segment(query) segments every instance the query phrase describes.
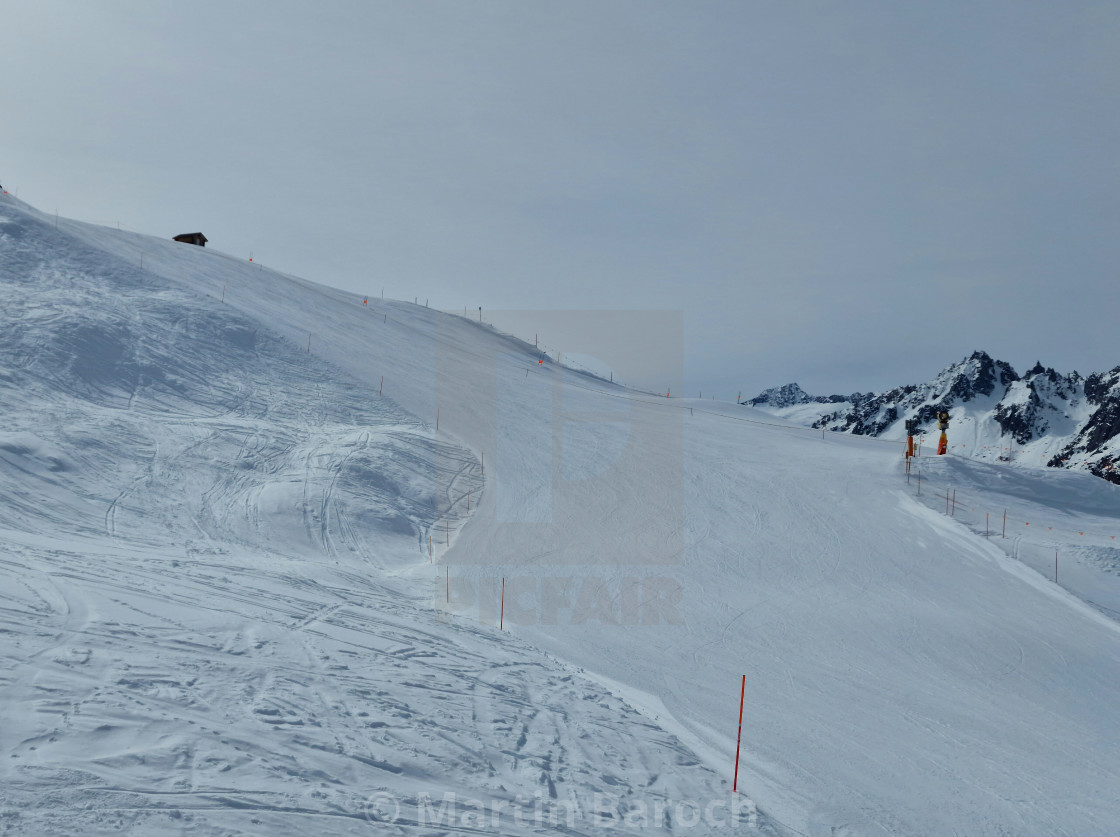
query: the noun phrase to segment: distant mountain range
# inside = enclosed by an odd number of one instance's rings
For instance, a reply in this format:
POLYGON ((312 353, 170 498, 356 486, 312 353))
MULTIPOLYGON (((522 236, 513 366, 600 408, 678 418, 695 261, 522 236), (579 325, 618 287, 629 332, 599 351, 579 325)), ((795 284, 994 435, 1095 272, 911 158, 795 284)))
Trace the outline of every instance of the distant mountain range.
POLYGON ((744 403, 813 427, 860 435, 903 439, 906 419, 917 418, 925 433, 936 432, 936 412, 946 409, 952 417, 949 434, 952 453, 984 459, 1083 469, 1120 485, 1120 367, 1083 378, 1079 373, 1062 374, 1039 363, 1021 376, 1008 364, 980 351, 948 367, 927 383, 897 387, 886 392, 822 396, 807 395, 795 382, 767 390, 744 403))

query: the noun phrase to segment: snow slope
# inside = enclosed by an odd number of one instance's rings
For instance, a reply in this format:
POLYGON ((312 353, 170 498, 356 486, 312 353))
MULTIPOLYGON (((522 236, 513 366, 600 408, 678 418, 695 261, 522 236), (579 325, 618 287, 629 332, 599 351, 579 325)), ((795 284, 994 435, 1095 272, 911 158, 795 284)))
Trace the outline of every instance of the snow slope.
POLYGON ((45 217, 6 196, 0 204, 0 284, 5 300, 0 346, 0 489, 2 829, 14 833, 601 833, 607 826, 664 833, 1111 835, 1120 816, 1120 631, 1111 616, 1120 489, 1084 474, 1025 473, 958 457, 923 461, 924 494, 905 478, 898 443, 808 431, 747 408, 639 394, 549 363, 539 366, 531 346, 458 316, 323 288, 200 248, 45 217), (741 675, 747 678, 739 788, 762 809, 727 824, 741 675), (1025 525, 1031 515, 1061 522, 1043 534, 985 538, 977 528, 988 505, 1025 525), (1070 590, 1043 576, 1049 537, 1069 556, 1070 590), (434 828, 422 800, 458 793, 457 817, 434 828), (951 517, 939 506, 954 486, 970 501, 951 517))
MULTIPOLYGON (((726 800, 725 779, 596 681, 494 629, 451 620, 432 606, 427 538, 466 520, 465 494, 484 495, 480 460, 367 385, 204 294, 189 282, 171 283, 140 267, 127 248, 140 241, 151 252, 161 243, 50 221, 12 201, 0 209, 4 325, 0 332, 0 397, 5 419, 0 450, 0 834, 364 834, 378 831, 399 804, 402 830, 428 834, 435 824, 470 831, 479 804, 500 833, 543 833, 554 820, 573 834, 596 833, 596 792, 674 806, 679 799, 726 800), (456 793, 457 809, 444 806, 444 793, 456 793)), ((172 268, 177 258, 225 282, 238 276, 229 258, 170 244, 162 254, 172 268)), ((411 327, 399 324, 403 352, 411 327)))

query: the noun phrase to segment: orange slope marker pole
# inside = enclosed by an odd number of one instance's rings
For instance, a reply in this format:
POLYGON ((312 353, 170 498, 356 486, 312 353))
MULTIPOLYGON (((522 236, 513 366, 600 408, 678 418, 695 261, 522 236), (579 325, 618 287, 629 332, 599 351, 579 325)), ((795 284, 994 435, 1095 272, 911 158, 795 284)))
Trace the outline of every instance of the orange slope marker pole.
POLYGON ((743 709, 745 697, 745 673, 742 677, 740 710, 739 715, 738 731, 733 783, 733 792, 737 792, 737 775, 739 763, 741 739, 743 709))

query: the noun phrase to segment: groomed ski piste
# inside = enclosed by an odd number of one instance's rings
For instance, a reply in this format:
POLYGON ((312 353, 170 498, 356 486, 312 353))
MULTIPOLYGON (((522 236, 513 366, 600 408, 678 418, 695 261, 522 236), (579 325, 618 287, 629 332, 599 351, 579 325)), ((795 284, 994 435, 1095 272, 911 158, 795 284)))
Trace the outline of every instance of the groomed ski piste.
POLYGON ((24 835, 456 835, 461 834, 1114 835, 1120 822, 1120 488, 1084 474, 924 455, 906 478, 901 444, 809 430, 741 406, 637 392, 539 358, 533 345, 456 314, 328 289, 207 249, 47 216, 6 194, 0 213, 0 833, 24 835), (746 676, 737 793, 732 793, 742 677, 746 676))

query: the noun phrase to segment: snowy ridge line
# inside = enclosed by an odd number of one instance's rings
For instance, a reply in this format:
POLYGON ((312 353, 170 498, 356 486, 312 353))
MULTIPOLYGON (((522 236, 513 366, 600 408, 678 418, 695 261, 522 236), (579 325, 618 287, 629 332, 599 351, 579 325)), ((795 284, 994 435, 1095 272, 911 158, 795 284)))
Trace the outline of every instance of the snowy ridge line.
MULTIPOLYGON (((605 384, 617 387, 626 393, 648 396, 656 400, 636 399, 631 395, 610 392, 569 381, 564 385, 604 396, 653 405, 670 406, 755 425, 773 427, 816 434, 818 429, 790 423, 769 422, 717 412, 699 407, 670 403, 675 400, 685 400, 680 397, 662 396, 652 391, 633 389, 618 381, 611 381, 591 371, 568 366, 545 353, 552 367, 593 378, 605 384)), ((524 338, 502 331, 491 324, 474 320, 455 311, 436 309, 403 300, 385 299, 360 295, 353 295, 356 300, 364 299, 374 303, 392 302, 405 305, 409 304, 462 320, 477 327, 486 328, 498 335, 521 342, 525 348, 539 351, 541 346, 559 353, 559 350, 544 344, 530 346, 524 338)), ((384 324, 390 322, 410 330, 416 331, 414 324, 395 318, 389 319, 386 311, 381 309, 384 324)), ((896 445, 898 441, 869 436, 852 435, 852 438, 883 444, 896 445)), ((272 273, 294 281, 305 282, 308 280, 267 267, 272 273)), ((527 364, 526 369, 537 374, 542 370, 527 364)), ((362 305, 373 310, 368 303, 362 305)), ((348 295, 352 292, 341 292, 348 295)))
MULTIPOLYGON (((415 324, 396 318, 389 318, 386 303, 409 305, 457 318, 471 325, 489 330, 498 335, 522 343, 525 349, 539 350, 537 346, 530 347, 525 339, 498 329, 490 323, 480 322, 453 310, 434 309, 427 305, 421 306, 416 302, 410 303, 405 299, 384 298, 358 294, 348 291, 337 290, 340 294, 353 297, 357 300, 364 300, 362 307, 372 311, 374 307, 372 303, 382 303, 381 309, 377 311, 383 316, 383 324, 391 323, 413 332, 417 331, 415 324)), ((549 365, 601 381, 606 384, 628 389, 624 384, 617 380, 612 381, 586 369, 566 365, 544 351, 542 355, 548 357, 549 365)), ((289 280, 304 283, 310 281, 304 278, 262 265, 254 260, 253 265, 260 265, 261 269, 289 280)), ((212 251, 216 254, 237 260, 233 257, 219 251, 212 251)), ((225 302, 224 298, 217 294, 211 294, 212 298, 225 302)), ((559 355, 559 350, 549 347, 559 355)), ((531 366, 526 366, 529 371, 534 371, 531 366)), ((656 393, 648 392, 647 394, 656 396, 656 393)), ((314 354, 315 343, 311 347, 314 354)))
MULTIPOLYGON (((575 384, 569 384, 574 388, 586 389, 609 397, 622 398, 632 401, 653 406, 663 406, 682 410, 686 409, 715 417, 761 426, 774 427, 787 430, 805 432, 817 435, 820 430, 799 425, 764 421, 717 412, 711 410, 684 404, 671 404, 673 400, 681 399, 668 396, 663 397, 656 394, 643 391, 633 390, 628 391, 653 396, 653 400, 645 399, 636 399, 631 396, 627 396, 595 390, 575 384)), ((850 438, 890 445, 899 445, 899 441, 866 436, 859 436, 851 435, 850 438)))
MULTIPOLYGON (((566 382, 565 386, 590 392, 603 396, 654 406, 668 407, 681 410, 685 409, 720 418, 761 426, 774 427, 787 430, 811 433, 815 435, 822 432, 818 429, 790 423, 770 422, 718 412, 681 403, 674 404, 673 401, 684 401, 682 397, 661 396, 650 391, 632 389, 616 382, 612 384, 624 391, 620 393, 615 393, 572 382, 566 382), (652 397, 650 398, 635 398, 634 394, 652 397)), ((867 436, 844 435, 853 439, 891 445, 899 445, 899 441, 867 436)), ((560 368, 599 379, 608 385, 612 383, 593 373, 556 364, 560 368)), ((530 367, 526 367, 529 371, 540 372, 530 367)))
MULTIPOLYGON (((818 431, 814 428, 807 428, 761 421, 740 416, 735 416, 714 412, 700 408, 694 408, 690 407, 689 409, 695 409, 702 413, 747 423, 763 426, 779 427, 785 429, 809 431, 815 435, 818 431)), ((882 439, 871 437, 856 437, 884 444, 898 445, 898 441, 882 439)), ((822 438, 826 438, 822 434, 822 438)))
MULTIPOLYGON (((650 391, 633 389, 618 381, 610 381, 591 371, 567 366, 545 353, 552 367, 595 379, 605 384, 618 387, 623 393, 614 393, 571 381, 566 381, 565 386, 609 397, 656 406, 664 406, 682 410, 686 409, 721 418, 757 425, 816 434, 818 429, 790 423, 769 422, 717 412, 700 407, 671 402, 685 400, 680 397, 662 396, 650 391), (633 394, 651 397, 649 399, 635 398, 633 394)), ((446 311, 401 300, 394 300, 356 296, 354 297, 383 303, 388 302, 413 305, 460 319, 475 326, 487 328, 497 334, 523 343, 526 348, 538 349, 537 345, 531 348, 524 338, 504 332, 487 323, 480 323, 455 311, 446 311)), ((847 435, 855 439, 882 444, 897 445, 898 441, 869 436, 847 435)), ((415 332, 415 325, 395 318, 389 319, 386 311, 380 311, 386 324, 390 322, 415 332)), ((270 272, 297 281, 308 281, 270 268, 270 272)), ((537 374, 542 370, 527 364, 526 369, 537 374)))
MULTIPOLYGON (((474 319, 470 316, 459 313, 458 309, 453 310, 443 309, 429 309, 458 318, 477 327, 484 327, 496 335, 519 342, 523 345, 526 350, 530 349, 538 355, 538 361, 542 356, 548 358, 549 363, 553 366, 561 369, 566 369, 577 374, 593 378, 606 384, 630 390, 620 379, 607 378, 590 369, 566 364, 562 361, 563 353, 561 349, 538 339, 530 346, 526 338, 499 329, 492 323, 474 319)), ((408 300, 402 300, 406 305, 408 300)))

